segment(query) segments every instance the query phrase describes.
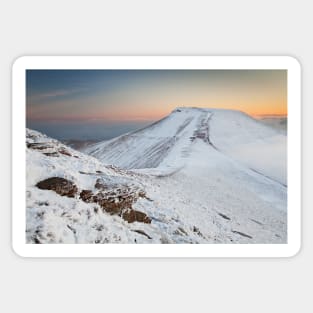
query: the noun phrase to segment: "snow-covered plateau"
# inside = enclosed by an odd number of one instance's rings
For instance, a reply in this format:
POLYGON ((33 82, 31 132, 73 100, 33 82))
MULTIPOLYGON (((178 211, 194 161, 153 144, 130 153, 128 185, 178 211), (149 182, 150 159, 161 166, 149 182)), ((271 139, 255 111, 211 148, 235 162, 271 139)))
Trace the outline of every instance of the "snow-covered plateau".
POLYGON ((27 147, 26 238, 27 243, 212 243, 287 243, 287 164, 286 135, 238 111, 214 109, 186 108, 177 108, 169 115, 156 123, 137 131, 125 134, 111 140, 91 145, 79 152, 38 132, 27 129, 26 142, 27 147))

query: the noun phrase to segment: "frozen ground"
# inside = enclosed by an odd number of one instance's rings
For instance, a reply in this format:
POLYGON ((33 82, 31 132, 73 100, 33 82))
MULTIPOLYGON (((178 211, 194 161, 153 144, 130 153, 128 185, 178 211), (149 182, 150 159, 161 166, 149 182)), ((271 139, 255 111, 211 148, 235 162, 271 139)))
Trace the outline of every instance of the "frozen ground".
POLYGON ((237 111, 189 108, 177 108, 166 118, 146 128, 89 147, 84 151, 92 156, 78 152, 36 132, 27 130, 27 242, 34 243, 286 243, 287 237, 286 136, 237 111), (52 177, 62 177, 76 186, 70 197, 59 194, 53 190, 43 190, 36 187, 39 182, 52 177), (109 199, 116 196, 112 211, 109 199), (35 145, 44 142, 44 148, 35 145), (90 193, 94 197, 81 196, 90 193), (144 223, 140 216, 146 216, 144 223))

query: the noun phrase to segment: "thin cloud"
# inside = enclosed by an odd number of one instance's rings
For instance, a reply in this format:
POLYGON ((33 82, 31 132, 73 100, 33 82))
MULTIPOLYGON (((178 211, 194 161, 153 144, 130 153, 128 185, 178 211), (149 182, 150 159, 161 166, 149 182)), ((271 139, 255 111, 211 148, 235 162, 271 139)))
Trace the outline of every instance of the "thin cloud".
POLYGON ((83 92, 87 91, 87 89, 85 88, 82 88, 78 89, 62 89, 50 91, 49 92, 39 93, 31 96, 31 101, 38 102, 36 101, 40 101, 51 100, 55 98, 57 99, 70 96, 83 92))

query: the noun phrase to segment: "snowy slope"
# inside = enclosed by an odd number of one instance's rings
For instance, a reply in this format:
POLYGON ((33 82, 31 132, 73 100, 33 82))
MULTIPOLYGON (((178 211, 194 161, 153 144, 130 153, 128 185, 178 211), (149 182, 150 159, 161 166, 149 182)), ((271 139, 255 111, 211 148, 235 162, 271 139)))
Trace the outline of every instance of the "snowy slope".
POLYGON ((212 114, 210 122, 210 137, 216 148, 228 155, 241 162, 253 170, 259 173, 269 177, 279 182, 284 185, 287 185, 287 141, 287 137, 280 132, 264 125, 260 122, 243 113, 238 111, 222 110, 215 110, 212 114))
POLYGON ((278 175, 284 172, 284 164, 277 161, 273 164, 254 160, 253 156, 267 149, 270 153, 272 140, 281 141, 283 146, 286 138, 242 113, 234 111, 187 108, 178 108, 164 119, 142 130, 124 135, 107 142, 96 144, 87 151, 94 156, 89 156, 71 149, 54 140, 34 131, 27 130, 27 242, 36 243, 74 242, 79 243, 285 243, 287 239, 287 188, 278 175), (43 190, 38 187, 38 182, 52 177, 59 177, 69 180, 76 187, 70 197, 59 194, 54 190, 43 190), (240 154, 235 147, 251 149, 250 154, 240 154), (133 212, 138 212, 134 221, 130 217, 134 216, 133 212), (278 173, 274 178, 272 173, 278 173), (119 211, 114 211, 117 205, 119 211))
MULTIPOLYGON (((116 192, 124 188, 130 196, 137 193, 144 188, 133 173, 122 171, 113 167, 106 167, 94 158, 85 155, 65 146, 59 142, 35 131, 27 129, 27 136, 26 140, 27 148, 27 182, 26 201, 27 205, 26 212, 26 239, 28 243, 98 243, 139 242, 145 242, 146 237, 136 232, 145 228, 144 223, 129 223, 116 214, 109 214, 98 203, 82 201, 80 194, 84 190, 88 190, 95 194, 100 193, 96 186, 99 179, 105 184, 110 192, 116 192), (74 184, 77 190, 73 197, 61 195, 52 190, 46 190, 38 188, 39 183, 52 178, 64 179, 74 184)), ((138 198, 138 205, 144 207, 151 206, 150 201, 145 198, 138 198)))
POLYGON ((211 109, 189 108, 177 108, 167 117, 141 130, 118 137, 109 141, 98 143, 87 148, 84 152, 93 156, 107 164, 113 164, 127 169, 162 168, 166 167, 176 169, 180 168, 185 164, 184 156, 188 154, 195 138, 202 139, 218 150, 248 167, 256 172, 278 181, 283 185, 287 185, 286 169, 287 165, 286 136, 239 111, 211 109))
MULTIPOLYGON (((141 130, 123 135, 109 141, 101 142, 87 148, 84 152, 97 158, 104 163, 113 164, 129 169, 136 168, 156 168, 170 153, 175 155, 178 151, 172 149, 178 147, 182 149, 184 145, 188 145, 191 137, 199 122, 199 115, 202 111, 186 110, 177 110, 163 119, 141 130)), ((202 113, 206 116, 207 112, 202 113)))

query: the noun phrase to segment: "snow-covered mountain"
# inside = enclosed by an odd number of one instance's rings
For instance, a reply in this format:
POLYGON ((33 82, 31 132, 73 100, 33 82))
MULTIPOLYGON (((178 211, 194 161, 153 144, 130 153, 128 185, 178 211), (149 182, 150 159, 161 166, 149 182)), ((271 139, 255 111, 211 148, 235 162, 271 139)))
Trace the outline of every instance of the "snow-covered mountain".
POLYGON ((208 150, 214 149, 224 155, 228 156, 255 171, 276 180, 286 186, 286 136, 252 118, 243 112, 230 110, 191 108, 177 108, 167 117, 141 130, 123 135, 108 141, 97 143, 86 148, 84 152, 93 156, 107 164, 112 164, 127 169, 157 168, 161 170, 167 168, 180 168, 188 161, 193 161, 193 149, 200 142, 205 142, 208 150))
POLYGON ((86 243, 285 243, 287 238, 286 137, 239 111, 190 108, 177 108, 167 117, 141 130, 123 135, 109 141, 99 143, 89 147, 84 151, 90 155, 83 154, 37 132, 27 130, 27 241, 35 243, 56 243, 61 242, 86 243))

